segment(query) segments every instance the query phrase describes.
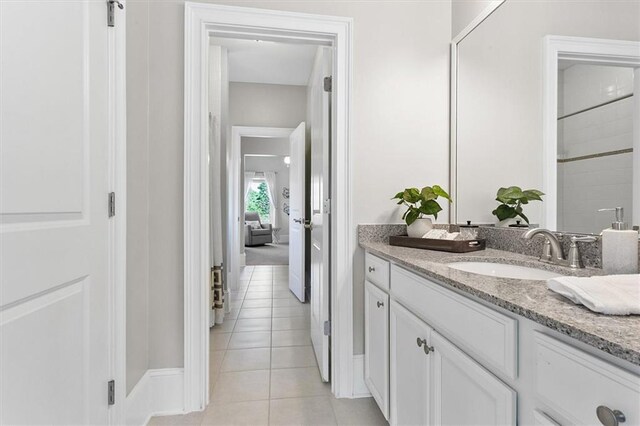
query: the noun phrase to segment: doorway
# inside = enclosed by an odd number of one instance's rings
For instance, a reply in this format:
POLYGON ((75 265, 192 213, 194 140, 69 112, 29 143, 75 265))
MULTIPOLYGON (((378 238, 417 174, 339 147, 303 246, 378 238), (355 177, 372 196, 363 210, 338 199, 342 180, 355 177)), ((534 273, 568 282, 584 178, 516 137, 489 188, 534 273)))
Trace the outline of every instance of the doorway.
MULTIPOLYGON (((350 255, 355 237, 350 235, 351 223, 349 195, 350 184, 349 151, 349 106, 351 75, 351 19, 213 5, 187 3, 186 8, 186 60, 185 193, 185 403, 187 411, 203 409, 208 398, 209 339, 208 314, 208 273, 209 255, 208 204, 205 196, 208 192, 207 166, 206 121, 205 101, 207 49, 202 47, 210 36, 231 36, 244 39, 310 43, 333 48, 332 74, 334 83, 330 97, 332 105, 331 153, 330 200, 324 200, 330 225, 330 261, 322 264, 332 268, 324 275, 332 289, 323 295, 332 307, 331 321, 323 325, 332 338, 331 367, 331 390, 336 397, 352 397, 353 375, 351 267, 350 255)), ((228 283, 234 282, 233 274, 236 266, 227 264, 228 283)))

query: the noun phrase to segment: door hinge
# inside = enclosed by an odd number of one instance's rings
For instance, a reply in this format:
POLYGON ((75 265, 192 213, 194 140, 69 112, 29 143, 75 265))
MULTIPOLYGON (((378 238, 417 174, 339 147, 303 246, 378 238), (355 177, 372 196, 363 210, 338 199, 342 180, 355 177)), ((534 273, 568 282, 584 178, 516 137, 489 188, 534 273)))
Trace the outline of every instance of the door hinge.
POLYGON ((332 76, 326 76, 328 77, 324 77, 323 85, 325 93, 326 92, 332 92, 332 76))
POLYGON ((331 334, 331 322, 329 321, 325 321, 324 324, 324 335, 326 336, 330 336, 331 334))
POLYGON ((328 198, 324 200, 323 205, 323 212, 327 214, 331 214, 331 199, 328 199, 328 198))
POLYGON ((108 0, 107 3, 108 10, 107 17, 107 22, 109 27, 114 27, 115 25, 115 10, 116 4, 119 9, 124 9, 124 6, 120 1, 116 0, 108 0))
POLYGON ((108 383, 108 405, 115 405, 115 380, 110 380, 108 383))
POLYGON ((108 216, 111 217, 115 216, 116 212, 115 207, 115 192, 110 192, 108 195, 108 216))

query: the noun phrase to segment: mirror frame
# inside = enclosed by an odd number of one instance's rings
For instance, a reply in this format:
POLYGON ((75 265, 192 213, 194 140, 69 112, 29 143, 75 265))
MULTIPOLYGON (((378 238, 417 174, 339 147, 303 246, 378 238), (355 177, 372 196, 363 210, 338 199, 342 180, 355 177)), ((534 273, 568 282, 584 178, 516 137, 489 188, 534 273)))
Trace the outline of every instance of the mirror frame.
MULTIPOLYGON (((557 124, 558 86, 558 61, 563 59, 588 64, 634 67, 634 94, 634 110, 636 117, 640 111, 640 42, 577 37, 572 37, 548 35, 544 38, 543 109, 543 191, 546 195, 543 209, 542 226, 549 229, 557 230, 557 124)), ((640 188, 640 119, 634 119, 633 146, 633 188, 640 188)), ((633 197, 633 218, 627 219, 633 221, 632 225, 638 225, 640 221, 640 197, 633 197)), ((601 206, 605 208, 616 206, 601 206)))
POLYGON ((458 44, 464 40, 469 34, 501 6, 507 0, 494 0, 488 4, 486 8, 479 14, 458 34, 452 39, 450 49, 450 153, 449 189, 450 195, 454 202, 450 204, 449 213, 449 223, 456 224, 458 223, 457 197, 458 193, 457 184, 457 97, 458 75, 458 44))

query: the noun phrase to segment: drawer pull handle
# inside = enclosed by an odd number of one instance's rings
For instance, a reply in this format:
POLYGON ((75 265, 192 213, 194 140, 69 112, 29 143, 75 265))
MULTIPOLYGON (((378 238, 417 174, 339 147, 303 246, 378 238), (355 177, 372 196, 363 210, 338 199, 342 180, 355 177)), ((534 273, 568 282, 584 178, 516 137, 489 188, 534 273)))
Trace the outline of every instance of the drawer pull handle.
POLYGON ((369 266, 368 269, 369 273, 375 272, 375 267, 371 266, 369 266))
POLYGON ((426 339, 421 339, 419 336, 417 339, 417 346, 419 347, 423 347, 425 354, 427 355, 434 350, 434 348, 427 345, 426 339))
POLYGON ((379 308, 384 306, 384 303, 379 301, 377 301, 377 307, 379 308))
POLYGON ((609 426, 616 426, 620 423, 625 423, 626 419, 625 415, 621 411, 617 410, 612 410, 605 406, 598 406, 596 410, 596 414, 602 425, 609 426))

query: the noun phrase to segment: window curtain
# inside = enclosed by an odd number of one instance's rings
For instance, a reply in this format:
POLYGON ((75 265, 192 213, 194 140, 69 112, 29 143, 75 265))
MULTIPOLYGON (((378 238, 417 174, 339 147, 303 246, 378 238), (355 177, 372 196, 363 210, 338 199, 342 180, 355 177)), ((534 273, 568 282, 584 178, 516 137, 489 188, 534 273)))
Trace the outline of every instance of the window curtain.
MULTIPOLYGON (((244 195, 243 199, 244 199, 245 207, 246 209, 247 198, 251 185, 256 174, 255 172, 244 172, 244 195)), ((243 214, 243 222, 244 220, 244 212, 243 214)))
POLYGON ((271 223, 273 228, 279 228, 279 218, 277 206, 277 198, 276 173, 271 171, 272 172, 264 172, 265 179, 267 186, 270 200, 271 204, 271 223))

